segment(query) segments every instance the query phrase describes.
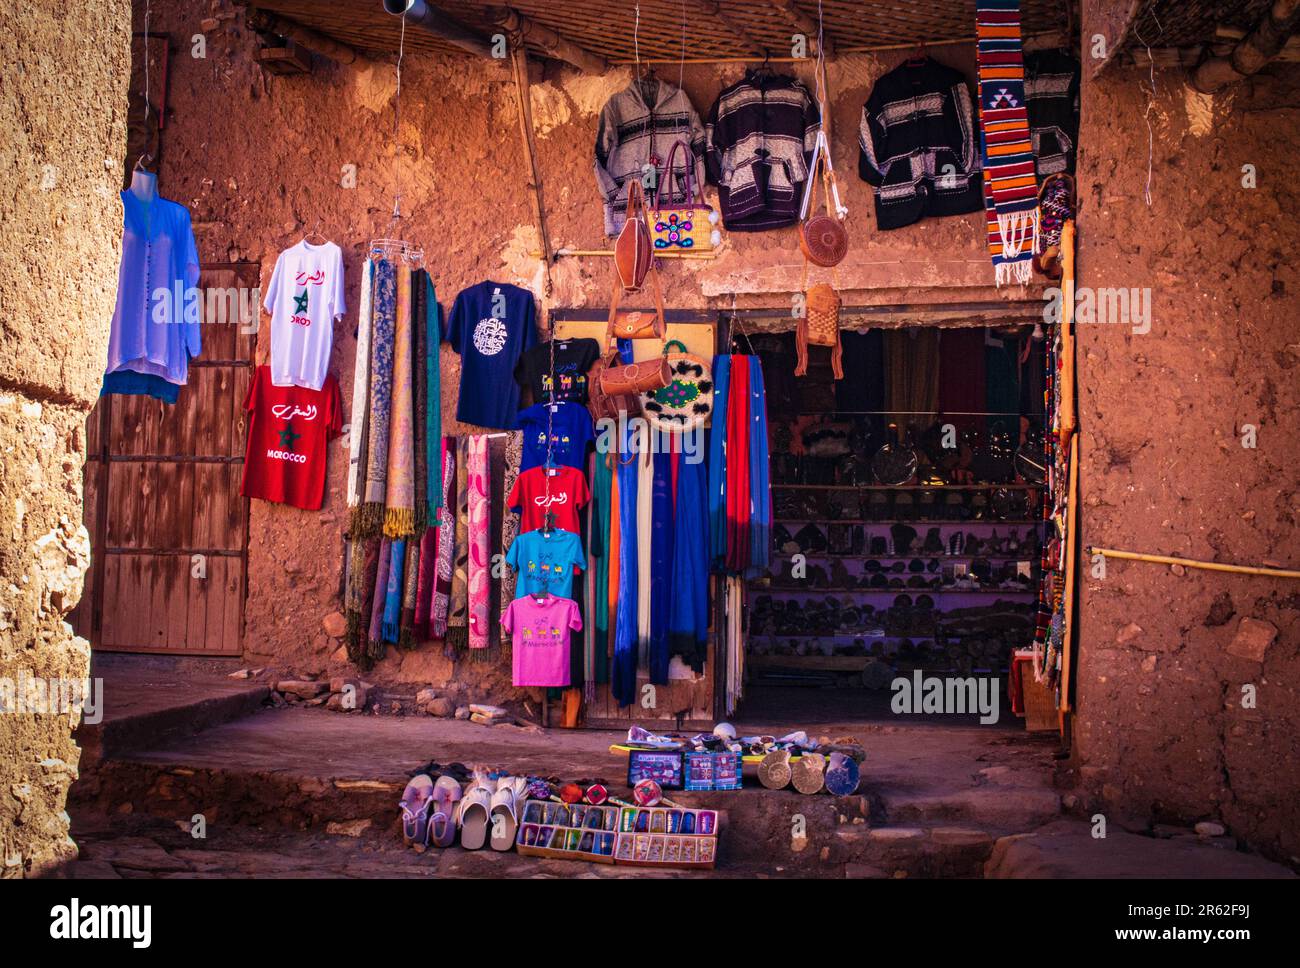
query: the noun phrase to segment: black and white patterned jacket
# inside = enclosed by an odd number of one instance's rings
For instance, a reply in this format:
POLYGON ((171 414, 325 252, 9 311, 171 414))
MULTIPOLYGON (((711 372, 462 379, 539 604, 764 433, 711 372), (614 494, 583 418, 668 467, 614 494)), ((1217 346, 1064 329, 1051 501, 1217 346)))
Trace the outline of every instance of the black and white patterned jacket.
POLYGON ((803 192, 820 122, 820 113, 808 89, 793 77, 749 71, 742 80, 721 91, 706 120, 706 162, 710 181, 718 186, 723 225, 730 231, 759 231, 793 225, 798 221, 803 192))
POLYGON ((1046 176, 1062 172, 1074 173, 1079 123, 1080 62, 1068 53, 1058 50, 1044 50, 1025 54, 1025 89, 1032 144, 1036 161, 1036 171, 1040 184, 1046 176))
POLYGON ((906 62, 878 80, 863 109, 859 132, 859 176, 875 187, 877 226, 883 230, 907 226, 926 216, 945 216, 979 211, 983 206, 980 156, 976 148, 976 120, 966 80, 961 73, 927 58, 919 63, 906 62))

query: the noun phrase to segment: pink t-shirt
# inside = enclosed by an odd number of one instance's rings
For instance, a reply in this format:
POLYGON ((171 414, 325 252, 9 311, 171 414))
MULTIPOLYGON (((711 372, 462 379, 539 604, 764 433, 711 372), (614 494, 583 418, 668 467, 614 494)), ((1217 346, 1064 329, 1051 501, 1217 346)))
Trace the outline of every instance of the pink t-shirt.
POLYGON ((572 599, 549 595, 540 602, 536 596, 531 594, 517 598, 509 604, 502 620, 503 628, 512 633, 513 655, 512 662, 513 684, 517 687, 561 687, 570 684, 570 630, 582 630, 582 620, 577 604, 572 599))

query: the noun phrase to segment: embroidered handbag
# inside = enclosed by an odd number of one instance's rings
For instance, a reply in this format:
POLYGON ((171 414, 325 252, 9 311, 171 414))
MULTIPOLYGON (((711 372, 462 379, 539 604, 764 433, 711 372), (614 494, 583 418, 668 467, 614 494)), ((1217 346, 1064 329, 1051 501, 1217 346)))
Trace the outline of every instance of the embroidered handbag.
POLYGON ((664 356, 669 366, 669 380, 664 387, 642 393, 640 402, 642 410, 648 422, 657 429, 673 431, 687 430, 704 424, 712 413, 713 382, 709 363, 700 356, 690 353, 681 341, 673 340, 665 344, 664 356), (670 352, 675 345, 680 351, 670 352))
POLYGON ((678 140, 671 148, 656 187, 654 204, 649 213, 649 223, 653 247, 656 251, 673 250, 709 251, 713 248, 712 231, 716 217, 711 207, 706 204, 699 186, 694 184, 695 155, 686 141, 678 140), (664 196, 671 197, 671 186, 665 194, 665 183, 670 183, 673 176, 673 162, 679 148, 683 150, 685 157, 683 204, 665 204, 664 196))
POLYGON ((639 178, 631 177, 628 181, 626 220, 616 240, 614 248, 614 260, 617 280, 623 289, 630 292, 639 291, 653 263, 653 249, 647 221, 643 191, 639 178))
POLYGON ((843 379, 842 356, 839 329, 839 315, 841 300, 831 285, 821 283, 806 288, 806 268, 805 264, 805 312, 799 320, 796 331, 797 362, 795 376, 804 376, 807 371, 809 345, 832 347, 832 368, 835 380, 843 379))
POLYGON ((840 203, 838 190, 830 160, 829 148, 823 131, 819 130, 812 164, 801 209, 802 220, 799 227, 800 246, 806 259, 816 265, 824 267, 833 267, 843 260, 848 251, 848 236, 843 224, 845 210, 840 203), (810 204, 819 170, 825 198, 826 214, 812 214, 810 204), (832 208, 832 191, 836 202, 832 208))
POLYGON ((653 311, 640 309, 632 310, 619 310, 619 304, 624 290, 617 282, 614 286, 611 301, 606 343, 611 344, 618 339, 664 339, 666 334, 666 320, 659 276, 657 270, 651 270, 652 284, 655 306, 653 311))

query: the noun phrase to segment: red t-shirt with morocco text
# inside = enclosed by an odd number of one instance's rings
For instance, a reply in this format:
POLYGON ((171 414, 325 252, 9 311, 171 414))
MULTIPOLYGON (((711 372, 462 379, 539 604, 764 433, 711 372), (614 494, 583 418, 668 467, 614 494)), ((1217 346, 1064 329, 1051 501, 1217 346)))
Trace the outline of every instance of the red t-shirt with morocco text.
POLYGON ((326 469, 327 442, 341 432, 341 398, 337 382, 333 375, 327 376, 320 390, 297 386, 277 386, 273 384, 269 366, 257 367, 244 404, 250 416, 246 456, 241 487, 242 495, 311 510, 321 509, 323 503, 326 469))

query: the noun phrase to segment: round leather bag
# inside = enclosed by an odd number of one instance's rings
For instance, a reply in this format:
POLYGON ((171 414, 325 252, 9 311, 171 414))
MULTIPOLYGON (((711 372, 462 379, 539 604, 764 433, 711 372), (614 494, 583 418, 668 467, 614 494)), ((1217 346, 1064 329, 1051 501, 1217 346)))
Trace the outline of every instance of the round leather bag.
POLYGON ((800 247, 809 262, 822 267, 833 267, 843 260, 848 251, 848 235, 841 221, 833 216, 824 213, 812 215, 800 224, 800 247))
POLYGON ((702 358, 687 351, 685 345, 674 339, 665 346, 665 356, 670 372, 670 378, 666 386, 642 393, 640 400, 643 415, 652 426, 662 431, 681 431, 702 426, 712 413, 713 383, 709 364, 702 358), (670 352, 674 346, 680 349, 676 352, 670 352))

